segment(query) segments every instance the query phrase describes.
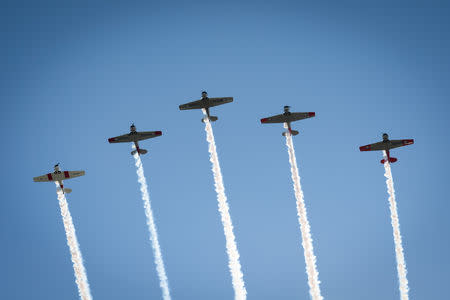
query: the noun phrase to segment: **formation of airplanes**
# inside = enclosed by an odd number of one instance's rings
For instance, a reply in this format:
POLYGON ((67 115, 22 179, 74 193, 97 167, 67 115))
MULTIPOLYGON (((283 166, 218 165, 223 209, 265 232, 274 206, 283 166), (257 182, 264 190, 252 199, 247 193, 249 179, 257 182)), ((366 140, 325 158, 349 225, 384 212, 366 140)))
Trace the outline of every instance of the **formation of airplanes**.
MULTIPOLYGON (((287 131, 282 133, 283 137, 289 134, 293 136, 298 135, 299 131, 291 129, 291 123, 297 121, 315 117, 315 112, 290 112, 290 106, 284 106, 284 113, 261 119, 261 124, 276 123, 283 123, 287 131)), ((147 131, 137 132, 134 124, 131 124, 129 133, 107 139, 109 143, 126 143, 130 142, 134 143, 136 150, 131 151, 131 155, 142 155, 147 153, 148 151, 139 147, 139 141, 157 137, 162 135, 162 131, 147 131)), ((229 97, 209 98, 207 92, 203 90, 201 100, 196 100, 179 106, 179 110, 203 109, 206 114, 206 119, 212 122, 217 121, 219 117, 210 115, 210 108, 213 107, 233 102, 233 97, 229 97)), ((409 145, 414 144, 414 139, 390 140, 388 134, 385 133, 382 135, 383 141, 359 147, 360 151, 385 151, 387 158, 381 160, 382 165, 386 162, 393 163, 397 161, 397 158, 391 157, 390 150, 396 148, 409 145)), ((64 187, 63 180, 71 179, 85 175, 85 171, 60 171, 59 163, 54 166, 54 172, 32 178, 36 182, 59 182, 60 190, 64 193, 69 193, 73 190, 64 187)), ((202 118, 201 122, 205 122, 205 118, 202 118)))

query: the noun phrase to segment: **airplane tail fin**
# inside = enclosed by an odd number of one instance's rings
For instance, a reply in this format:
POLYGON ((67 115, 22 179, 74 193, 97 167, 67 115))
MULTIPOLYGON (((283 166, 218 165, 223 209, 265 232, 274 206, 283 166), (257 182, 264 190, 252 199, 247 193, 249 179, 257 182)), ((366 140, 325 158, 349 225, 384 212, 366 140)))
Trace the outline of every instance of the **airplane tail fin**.
MULTIPOLYGON (((209 118, 210 122, 213 122, 218 120, 218 117, 216 116, 210 116, 209 118)), ((200 121, 204 122, 205 120, 205 118, 201 118, 203 119, 200 121)))
MULTIPOLYGON (((393 157, 390 157, 389 159, 389 163, 393 163, 397 162, 398 159, 393 157)), ((383 164, 386 162, 385 158, 384 160, 383 158, 380 162, 383 164)))
MULTIPOLYGON (((145 149, 139 149, 139 154, 142 155, 147 153, 148 151, 145 149)), ((137 153, 138 152, 137 150, 133 150, 131 153, 131 155, 133 155, 137 153)))
MULTIPOLYGON (((291 135, 294 136, 298 135, 299 133, 299 132, 295 130, 291 130, 291 135)), ((289 132, 283 132, 282 135, 285 136, 287 136, 285 135, 289 132)))

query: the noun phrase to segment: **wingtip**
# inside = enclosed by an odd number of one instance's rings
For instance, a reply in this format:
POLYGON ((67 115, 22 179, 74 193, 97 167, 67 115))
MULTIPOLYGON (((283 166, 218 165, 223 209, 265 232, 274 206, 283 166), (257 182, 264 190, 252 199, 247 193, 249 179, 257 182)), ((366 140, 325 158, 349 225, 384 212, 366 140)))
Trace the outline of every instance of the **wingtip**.
POLYGON ((370 145, 365 145, 367 146, 360 146, 359 149, 361 151, 369 151, 370 149, 370 145))
POLYGON ((116 139, 114 138, 109 138, 108 141, 110 143, 111 143, 116 139))
POLYGON ((314 112, 310 112, 308 113, 309 117, 315 117, 316 113, 314 112))
POLYGON ((268 119, 269 118, 263 118, 259 121, 262 123, 266 123, 268 119))

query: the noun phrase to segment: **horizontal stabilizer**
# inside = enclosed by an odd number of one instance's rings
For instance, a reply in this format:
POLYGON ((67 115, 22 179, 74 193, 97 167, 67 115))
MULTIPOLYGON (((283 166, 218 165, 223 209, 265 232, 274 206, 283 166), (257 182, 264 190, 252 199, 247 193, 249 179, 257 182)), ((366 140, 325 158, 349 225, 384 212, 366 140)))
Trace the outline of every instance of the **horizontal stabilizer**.
MULTIPOLYGON (((218 120, 218 117, 216 116, 210 116, 209 119, 210 122, 213 122, 218 120)), ((203 117, 201 121, 204 123, 206 117, 204 119, 203 117)))
MULTIPOLYGON (((389 162, 392 163, 398 162, 396 161, 399 159, 392 157, 390 159, 389 157, 389 162)), ((383 164, 386 162, 385 158, 384 160, 383 158, 380 162, 383 164)))
MULTIPOLYGON (((294 136, 298 135, 299 133, 299 132, 295 130, 291 130, 291 135, 294 136)), ((290 132, 287 131, 285 132, 283 132, 282 135, 285 136, 290 132)))
MULTIPOLYGON (((140 155, 145 154, 148 152, 146 149, 139 149, 139 153, 140 155)), ((137 150, 133 150, 132 152, 131 150, 131 155, 135 155, 138 151, 137 150)))
POLYGON ((59 186, 57 189, 58 192, 61 191, 65 194, 67 193, 67 194, 72 192, 72 189, 68 188, 63 188, 62 190, 59 186))

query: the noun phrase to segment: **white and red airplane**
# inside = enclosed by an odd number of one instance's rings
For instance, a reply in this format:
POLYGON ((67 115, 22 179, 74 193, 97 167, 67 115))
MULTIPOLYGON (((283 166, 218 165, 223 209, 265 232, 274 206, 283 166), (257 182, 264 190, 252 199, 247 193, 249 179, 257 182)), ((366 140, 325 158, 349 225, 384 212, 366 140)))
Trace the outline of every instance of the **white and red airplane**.
MULTIPOLYGON (((231 97, 209 98, 207 92, 203 90, 201 98, 202 99, 180 105, 179 108, 181 110, 200 109, 204 109, 206 110, 207 118, 212 122, 218 120, 218 116, 210 116, 209 108, 212 107, 228 103, 233 102, 233 97, 231 97)), ((202 118, 201 122, 204 122, 204 118, 202 118)))
MULTIPOLYGON (((262 124, 271 123, 284 123, 286 124, 285 128, 287 128, 289 133, 293 136, 297 135, 299 132, 295 130, 292 130, 291 126, 291 122, 305 119, 313 117, 315 117, 315 112, 290 112, 290 106, 284 106, 284 112, 285 113, 266 118, 264 118, 260 120, 262 124)), ((283 132, 282 135, 285 136, 287 132, 283 132)))
POLYGON ((84 176, 85 175, 85 171, 61 171, 59 167, 59 163, 54 166, 54 173, 50 173, 40 176, 32 178, 34 182, 58 182, 61 190, 64 193, 69 193, 73 191, 69 188, 64 188, 63 181, 69 179, 77 177, 84 176))
POLYGON ((110 143, 119 143, 132 142, 135 144, 136 150, 131 151, 131 155, 138 153, 139 155, 144 154, 148 152, 146 149, 141 149, 139 146, 138 141, 145 140, 151 138, 157 137, 162 135, 162 131, 153 131, 137 132, 134 124, 133 123, 130 127, 130 133, 108 139, 109 144, 110 143))
POLYGON ((409 145, 414 144, 414 139, 391 140, 389 140, 389 137, 387 133, 383 133, 382 138, 383 136, 383 141, 363 146, 359 147, 360 151, 386 151, 387 159, 388 160, 383 159, 380 161, 383 165, 387 160, 390 163, 393 163, 397 161, 397 158, 391 157, 390 154, 390 149, 409 145))

